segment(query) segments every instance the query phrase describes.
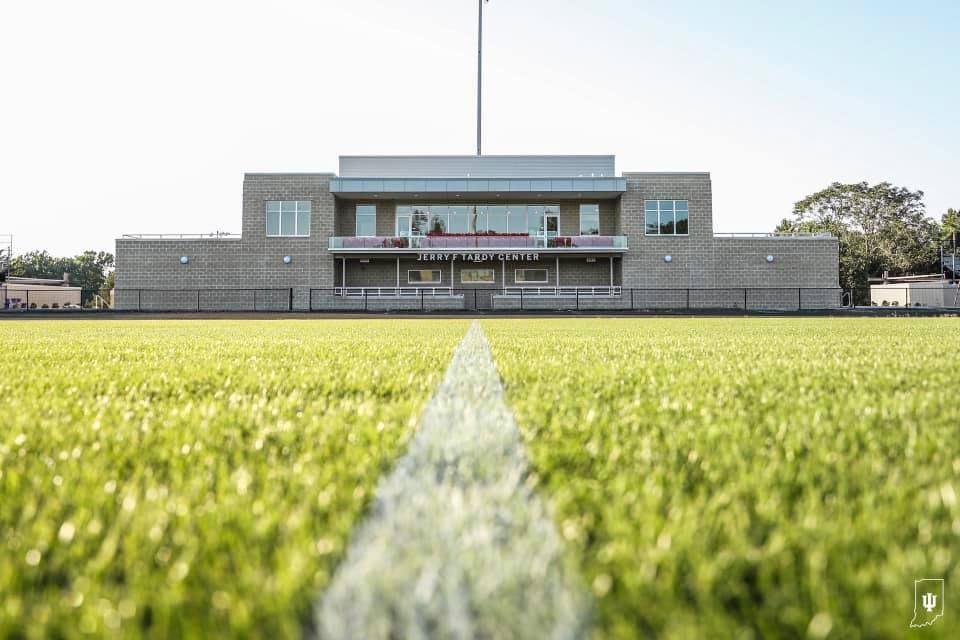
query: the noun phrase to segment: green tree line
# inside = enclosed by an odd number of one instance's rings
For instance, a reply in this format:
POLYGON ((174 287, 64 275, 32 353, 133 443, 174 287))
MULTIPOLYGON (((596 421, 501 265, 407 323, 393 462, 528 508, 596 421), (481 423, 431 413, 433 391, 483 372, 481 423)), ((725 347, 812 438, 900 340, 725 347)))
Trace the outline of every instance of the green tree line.
POLYGON ((927 216, 922 191, 914 191, 885 182, 873 185, 864 182, 849 184, 836 183, 802 199, 794 205, 792 217, 784 219, 775 229, 779 232, 829 232, 839 239, 840 265, 840 286, 850 289, 865 289, 870 277, 881 277, 886 270, 892 276, 919 275, 940 272, 940 248, 953 252, 960 241, 960 211, 951 208, 937 221, 927 216))
POLYGON ((74 257, 55 257, 44 251, 33 251, 15 257, 10 261, 9 276, 20 277, 59 279, 68 273, 71 286, 81 287, 83 304, 89 302, 98 291, 113 288, 114 255, 108 252, 86 251, 74 257))

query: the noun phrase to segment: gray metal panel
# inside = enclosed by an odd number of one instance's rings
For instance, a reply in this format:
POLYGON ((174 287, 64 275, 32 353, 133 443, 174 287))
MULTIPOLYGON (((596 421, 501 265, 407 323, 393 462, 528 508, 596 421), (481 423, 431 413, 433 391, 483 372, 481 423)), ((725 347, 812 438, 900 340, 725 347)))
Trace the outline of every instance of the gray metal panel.
POLYGON ((490 180, 483 178, 466 178, 462 179, 430 178, 405 180, 393 179, 358 178, 335 178, 330 181, 330 192, 340 195, 346 194, 445 193, 487 193, 506 192, 537 193, 607 193, 618 194, 626 191, 626 178, 589 178, 519 179, 490 180))
POLYGON ((411 178, 428 177, 451 178, 502 178, 507 177, 530 178, 595 177, 615 177, 615 157, 611 155, 514 155, 508 156, 339 156, 339 173, 341 177, 411 178))

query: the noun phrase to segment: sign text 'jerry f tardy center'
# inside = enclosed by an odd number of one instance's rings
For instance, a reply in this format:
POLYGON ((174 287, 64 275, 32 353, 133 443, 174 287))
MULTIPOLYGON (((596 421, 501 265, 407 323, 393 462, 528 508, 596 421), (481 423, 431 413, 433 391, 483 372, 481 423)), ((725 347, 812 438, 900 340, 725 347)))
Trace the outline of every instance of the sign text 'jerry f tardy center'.
POLYGON ((207 236, 169 235, 126 235, 117 241, 116 304, 119 309, 251 309, 348 310, 568 308, 575 297, 578 308, 607 309, 690 307, 812 308, 839 305, 838 241, 828 235, 714 234, 710 173, 616 173, 614 156, 343 156, 339 173, 250 173, 244 178, 242 233, 207 236))

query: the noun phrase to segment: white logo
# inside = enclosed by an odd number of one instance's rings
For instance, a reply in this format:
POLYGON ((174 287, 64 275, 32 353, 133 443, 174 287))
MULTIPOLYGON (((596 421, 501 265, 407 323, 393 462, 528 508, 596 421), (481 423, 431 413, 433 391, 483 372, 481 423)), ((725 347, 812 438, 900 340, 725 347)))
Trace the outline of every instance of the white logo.
POLYGON ((944 615, 944 579, 927 579, 915 580, 914 584, 915 598, 913 618, 910 623, 910 628, 919 628, 932 625, 935 621, 944 615))

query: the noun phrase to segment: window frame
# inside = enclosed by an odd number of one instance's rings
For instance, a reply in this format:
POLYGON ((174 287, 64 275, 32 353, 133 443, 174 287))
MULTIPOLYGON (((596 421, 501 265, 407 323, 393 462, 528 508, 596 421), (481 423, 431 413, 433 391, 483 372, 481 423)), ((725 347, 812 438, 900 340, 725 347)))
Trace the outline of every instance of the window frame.
POLYGON ((417 285, 422 284, 434 285, 438 284, 442 284, 443 278, 443 269, 407 269, 407 284, 417 285), (417 281, 412 281, 410 278, 412 272, 421 273, 426 272, 439 274, 439 278, 436 280, 425 281, 421 280, 417 281))
POLYGON ((376 237, 377 223, 377 205, 372 203, 355 204, 355 233, 354 237, 376 237), (359 232, 359 224, 362 215, 366 218, 372 215, 373 221, 373 234, 365 234, 361 235, 359 232), (360 209, 362 208, 372 208, 372 214, 368 212, 361 214, 360 209))
POLYGON ((600 208, 599 203, 580 203, 579 208, 579 236, 597 236, 601 235, 600 230, 600 208), (587 214, 591 216, 595 213, 596 219, 596 233, 584 233, 584 207, 595 207, 595 211, 591 211, 587 214))
POLYGON ((683 199, 650 199, 644 201, 644 236, 649 237, 689 237, 689 200, 683 199), (677 232, 677 220, 676 213, 682 209, 678 209, 678 203, 683 203, 684 207, 682 210, 686 215, 686 231, 682 233, 677 232), (661 213, 671 213, 673 216, 673 233, 661 233, 664 223, 661 217, 661 213), (648 207, 649 203, 656 203, 656 209, 657 223, 655 232, 651 232, 648 226, 647 215, 654 212, 648 207), (665 211, 661 205, 661 203, 671 203, 671 211, 665 211))
POLYGON ((527 267, 525 268, 515 268, 514 273, 514 284, 549 284, 549 269, 542 267, 533 268, 527 267), (521 281, 517 276, 521 271, 542 271, 544 274, 544 280, 525 280, 521 281))
POLYGON ((264 200, 265 224, 265 237, 272 238, 310 238, 310 228, 312 221, 312 200, 264 200), (294 233, 283 233, 283 206, 284 204, 294 203, 294 214, 293 225, 294 233), (301 214, 307 218, 307 234, 297 233, 301 223, 301 214), (277 233, 270 233, 270 218, 274 213, 277 217, 277 233), (271 204, 277 204, 276 212, 271 212, 271 204))
POLYGON ((465 269, 461 269, 460 274, 460 280, 461 284, 496 284, 496 270, 492 268, 467 268, 465 269), (474 272, 478 273, 483 272, 489 272, 491 276, 490 280, 469 280, 471 281, 464 280, 464 274, 470 272, 474 272))

